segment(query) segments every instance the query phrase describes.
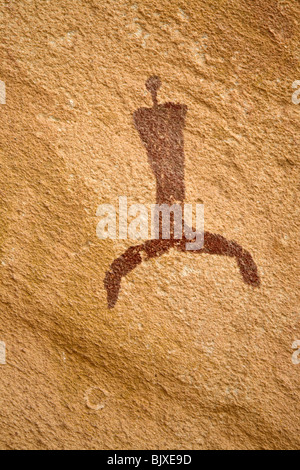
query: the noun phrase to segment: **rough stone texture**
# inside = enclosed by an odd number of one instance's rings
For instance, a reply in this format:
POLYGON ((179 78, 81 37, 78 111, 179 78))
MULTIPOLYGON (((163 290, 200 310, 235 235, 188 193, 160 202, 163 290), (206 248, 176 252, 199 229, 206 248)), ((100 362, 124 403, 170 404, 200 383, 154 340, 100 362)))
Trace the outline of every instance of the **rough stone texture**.
POLYGON ((299 272, 299 211, 298 207, 300 107, 292 103, 293 82, 300 79, 300 3, 295 0, 210 1, 98 0, 8 0, 1 3, 1 45, 0 79, 6 83, 7 103, 1 106, 0 222, 1 311, 0 340, 6 342, 7 364, 0 366, 1 449, 39 449, 300 449, 299 365, 292 363, 292 343, 300 338, 300 316, 297 276, 299 272), (96 235, 98 205, 105 202, 116 204, 120 195, 127 195, 129 203, 154 203, 156 183, 148 165, 146 153, 133 124, 132 113, 141 106, 150 106, 151 100, 143 85, 151 74, 158 74, 163 82, 159 97, 162 102, 170 100, 188 105, 185 138, 187 201, 205 203, 205 228, 234 240, 251 252, 259 268, 261 288, 245 286, 233 259, 214 256, 185 254, 175 251, 141 265, 124 279, 118 303, 112 311, 107 308, 103 280, 110 263, 131 245, 132 241, 99 240, 96 235))

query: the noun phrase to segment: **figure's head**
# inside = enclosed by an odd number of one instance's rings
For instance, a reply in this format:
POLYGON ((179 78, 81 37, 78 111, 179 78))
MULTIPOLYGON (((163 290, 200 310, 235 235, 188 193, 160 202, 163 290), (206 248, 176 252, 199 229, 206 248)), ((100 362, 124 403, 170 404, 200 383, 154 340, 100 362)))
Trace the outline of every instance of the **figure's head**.
POLYGON ((152 75, 146 82, 146 89, 151 93, 154 105, 157 105, 157 95, 158 91, 161 86, 161 81, 159 77, 155 75, 152 75))

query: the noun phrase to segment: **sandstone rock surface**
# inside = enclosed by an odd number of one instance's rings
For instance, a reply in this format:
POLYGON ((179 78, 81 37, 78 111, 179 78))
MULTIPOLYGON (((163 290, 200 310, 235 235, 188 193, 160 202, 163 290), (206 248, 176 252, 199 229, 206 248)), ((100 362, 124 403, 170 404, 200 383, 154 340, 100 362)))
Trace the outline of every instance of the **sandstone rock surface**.
POLYGON ((299 365, 293 356, 292 343, 300 340, 299 271, 299 160, 300 106, 292 102, 293 83, 300 78, 300 5, 298 1, 252 0, 188 0, 54 0, 3 1, 0 7, 1 22, 0 79, 6 86, 6 104, 1 104, 0 155, 0 312, 0 340, 6 344, 6 365, 0 365, 0 448, 10 449, 300 449, 299 365), (184 133, 186 201, 205 204, 205 229, 236 241, 253 255, 262 282, 259 288, 243 284, 235 259, 204 254, 198 257, 171 249, 165 256, 142 263, 124 278, 118 301, 113 309, 108 309, 103 280, 112 262, 134 243, 129 240, 98 240, 96 210, 100 203, 117 204, 119 196, 128 196, 128 203, 155 203, 155 181, 132 117, 138 108, 152 105, 144 83, 152 74, 161 77, 160 100, 184 103, 188 108, 184 133))

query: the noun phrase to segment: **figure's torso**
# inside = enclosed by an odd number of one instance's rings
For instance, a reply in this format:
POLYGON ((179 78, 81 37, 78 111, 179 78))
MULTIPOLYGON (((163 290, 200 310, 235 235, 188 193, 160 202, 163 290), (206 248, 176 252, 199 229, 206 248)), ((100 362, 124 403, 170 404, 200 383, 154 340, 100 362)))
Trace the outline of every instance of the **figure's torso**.
POLYGON ((152 108, 140 108, 134 114, 134 123, 147 150, 149 162, 157 182, 157 202, 162 203, 183 202, 185 194, 184 187, 184 145, 183 132, 187 110, 185 105, 170 103, 166 103, 152 108))

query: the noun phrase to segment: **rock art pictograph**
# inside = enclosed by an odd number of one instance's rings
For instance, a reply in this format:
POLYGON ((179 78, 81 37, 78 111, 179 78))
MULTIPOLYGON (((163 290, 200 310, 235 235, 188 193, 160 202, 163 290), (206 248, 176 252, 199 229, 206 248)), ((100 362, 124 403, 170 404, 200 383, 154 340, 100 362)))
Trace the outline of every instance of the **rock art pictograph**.
MULTIPOLYGON (((174 203, 183 205, 185 198, 184 165, 184 137, 183 133, 187 111, 187 105, 169 102, 162 104, 158 103, 157 95, 161 84, 159 77, 153 76, 146 81, 146 88, 152 94, 153 108, 140 108, 134 114, 134 124, 146 149, 149 163, 156 179, 156 204, 162 204, 173 205, 174 203)), ((118 299, 122 278, 143 262, 167 253, 172 247, 182 252, 186 252, 186 243, 190 242, 184 233, 181 239, 174 238, 174 227, 169 239, 163 239, 160 232, 158 239, 149 240, 142 244, 130 247, 123 255, 114 260, 105 276, 104 285, 107 292, 108 307, 113 309, 118 299)), ((207 254, 234 257, 239 268, 243 281, 251 286, 258 287, 260 283, 257 267, 250 253, 234 241, 228 240, 220 234, 215 234, 204 231, 204 243, 202 248, 189 251, 198 254, 207 254)))

